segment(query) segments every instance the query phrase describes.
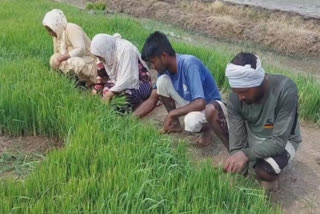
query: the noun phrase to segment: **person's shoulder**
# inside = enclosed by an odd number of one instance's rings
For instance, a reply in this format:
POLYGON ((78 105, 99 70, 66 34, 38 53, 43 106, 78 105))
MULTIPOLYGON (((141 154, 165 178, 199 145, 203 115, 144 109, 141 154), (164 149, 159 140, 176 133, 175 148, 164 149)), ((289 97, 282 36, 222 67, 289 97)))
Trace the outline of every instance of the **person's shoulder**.
POLYGON ((73 23, 67 23, 66 28, 67 29, 71 29, 78 28, 76 29, 80 28, 80 29, 82 28, 78 25, 73 23))
POLYGON ((185 55, 179 54, 179 58, 183 63, 188 64, 196 63, 201 62, 196 56, 190 55, 185 55))
POLYGON ((236 93, 232 92, 229 94, 229 95, 228 99, 230 103, 235 104, 239 104, 240 103, 238 97, 236 93))
POLYGON ((118 52, 122 52, 120 53, 126 52, 126 53, 131 51, 134 50, 135 46, 129 41, 121 37, 113 36, 113 37, 115 40, 115 44, 117 48, 116 48, 118 52))
POLYGON ((66 31, 69 32, 78 31, 82 31, 83 33, 83 29, 78 25, 73 23, 68 23, 66 27, 66 31))
POLYGON ((203 70, 204 66, 202 62, 196 57, 192 55, 179 55, 179 65, 181 62, 182 67, 186 69, 186 71, 190 71, 196 69, 203 70), (189 68, 194 68, 190 70, 189 68))
POLYGON ((124 51, 134 51, 134 53, 137 49, 137 47, 129 41, 125 39, 117 39, 118 46, 117 44, 117 46, 124 51))
POLYGON ((236 93, 232 92, 229 95, 228 99, 227 100, 227 108, 233 109, 233 111, 237 111, 239 112, 241 108, 241 104, 238 98, 238 95, 236 93))
POLYGON ((117 49, 116 47, 117 57, 120 58, 124 57, 129 59, 130 58, 136 57, 136 58, 140 57, 140 53, 136 46, 131 43, 130 41, 123 39, 117 39, 116 43, 117 49))
POLYGON ((277 87, 279 91, 289 91, 293 92, 297 91, 297 86, 295 82, 290 78, 284 75, 278 74, 268 74, 269 77, 271 81, 272 87, 276 89, 277 87))

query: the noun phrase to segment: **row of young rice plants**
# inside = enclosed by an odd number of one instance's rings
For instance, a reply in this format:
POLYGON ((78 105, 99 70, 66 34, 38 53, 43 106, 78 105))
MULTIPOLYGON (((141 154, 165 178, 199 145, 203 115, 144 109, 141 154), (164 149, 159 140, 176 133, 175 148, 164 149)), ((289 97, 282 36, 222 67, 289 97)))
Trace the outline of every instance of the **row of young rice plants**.
MULTIPOLYGON (((279 209, 271 206, 267 197, 255 184, 242 178, 224 174, 219 170, 213 169, 208 162, 199 168, 194 168, 186 158, 184 145, 173 149, 171 140, 158 134, 154 128, 142 124, 132 118, 117 116, 97 98, 85 92, 75 89, 72 81, 49 69, 48 60, 52 52, 52 42, 40 22, 47 11, 54 8, 63 9, 69 21, 81 25, 91 38, 96 33, 105 32, 111 34, 117 32, 141 48, 145 39, 150 33, 138 23, 128 19, 118 17, 108 18, 102 15, 92 15, 68 6, 44 0, 1 0, 0 5, 0 132, 12 135, 38 135, 57 137, 65 141, 65 149, 51 152, 43 163, 24 181, 16 181, 4 180, 0 181, 0 213, 278 213, 279 209)), ((221 87, 226 87, 224 68, 231 56, 217 51, 190 46, 179 42, 173 42, 177 52, 196 55, 208 65, 221 87)), ((303 94, 301 106, 310 107, 320 102, 317 94, 309 93, 307 85, 314 90, 319 86, 304 77, 299 77, 297 82, 303 94)), ((319 118, 319 109, 310 108, 301 115, 308 119, 315 115, 319 118)))

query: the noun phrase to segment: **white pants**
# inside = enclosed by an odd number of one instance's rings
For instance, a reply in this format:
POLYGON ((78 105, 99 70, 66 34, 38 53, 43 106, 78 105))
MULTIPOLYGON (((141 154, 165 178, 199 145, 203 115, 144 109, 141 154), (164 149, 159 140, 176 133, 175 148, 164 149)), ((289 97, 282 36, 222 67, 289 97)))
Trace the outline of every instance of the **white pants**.
MULTIPOLYGON (((177 108, 184 106, 190 103, 190 102, 181 97, 175 89, 169 76, 164 74, 164 75, 159 76, 156 83, 157 87, 157 94, 164 97, 172 98, 175 102, 177 108)), ((201 131, 203 124, 204 124, 208 123, 205 117, 205 110, 201 111, 196 111, 188 113, 184 118, 185 130, 190 132, 197 133, 201 131)), ((226 109, 223 103, 219 101, 216 101, 221 105, 222 109, 226 109)))

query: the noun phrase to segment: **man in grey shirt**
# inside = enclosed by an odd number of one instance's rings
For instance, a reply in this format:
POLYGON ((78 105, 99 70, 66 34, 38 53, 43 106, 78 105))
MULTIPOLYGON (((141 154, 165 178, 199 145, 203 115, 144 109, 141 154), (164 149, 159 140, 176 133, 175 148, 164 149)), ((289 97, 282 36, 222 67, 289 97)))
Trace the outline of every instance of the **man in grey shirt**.
MULTIPOLYGON (((227 107, 228 111, 229 141, 229 149, 230 155, 225 164, 224 171, 232 173, 242 173, 247 170, 248 163, 253 161, 256 174, 258 178, 266 188, 270 189, 277 187, 277 178, 281 171, 293 158, 298 147, 301 142, 301 137, 298 116, 298 91, 295 83, 290 79, 282 75, 270 74, 266 74, 258 57, 250 53, 239 53, 226 68, 226 75, 232 90, 227 107)), ((210 123, 210 106, 207 105, 206 114, 210 123)))

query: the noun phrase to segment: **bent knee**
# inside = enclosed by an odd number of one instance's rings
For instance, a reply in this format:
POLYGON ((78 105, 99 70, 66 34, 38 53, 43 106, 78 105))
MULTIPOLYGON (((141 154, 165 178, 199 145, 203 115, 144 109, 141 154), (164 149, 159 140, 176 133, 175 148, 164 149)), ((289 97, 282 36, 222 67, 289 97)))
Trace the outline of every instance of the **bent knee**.
POLYGON ((56 62, 56 59, 60 56, 62 55, 58 53, 56 53, 54 54, 50 57, 50 59, 49 63, 51 68, 55 70, 57 70, 59 66, 56 62))
POLYGON ((255 166, 255 172, 258 179, 264 181, 270 182, 275 181, 278 177, 278 172, 277 174, 274 170, 266 161, 262 160, 257 160, 257 162, 255 166))
POLYGON ((164 74, 160 76, 159 76, 156 83, 157 89, 157 94, 161 96, 168 97, 169 97, 169 90, 172 90, 172 86, 170 85, 172 85, 171 80, 169 76, 165 74, 164 74))
POLYGON ((196 133, 200 132, 202 128, 203 123, 205 123, 206 122, 204 114, 201 112, 192 112, 188 114, 187 114, 184 119, 185 126, 185 130, 189 132, 196 133))
POLYGON ((169 81, 171 81, 170 77, 168 75, 164 74, 160 76, 157 78, 156 84, 157 88, 158 89, 165 88, 168 84, 169 81))
POLYGON ((208 104, 205 109, 205 117, 207 121, 215 120, 217 117, 217 113, 218 113, 214 105, 212 104, 208 104))

